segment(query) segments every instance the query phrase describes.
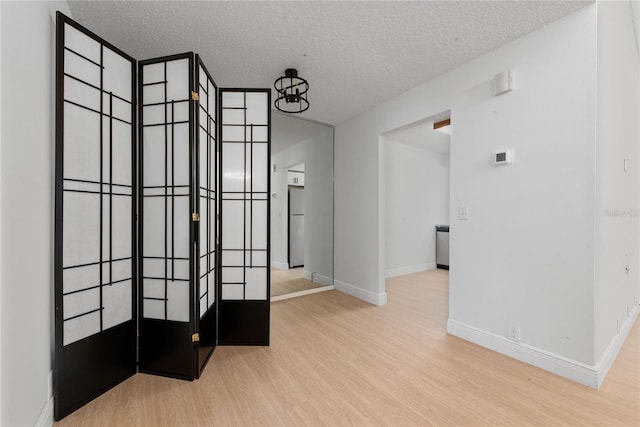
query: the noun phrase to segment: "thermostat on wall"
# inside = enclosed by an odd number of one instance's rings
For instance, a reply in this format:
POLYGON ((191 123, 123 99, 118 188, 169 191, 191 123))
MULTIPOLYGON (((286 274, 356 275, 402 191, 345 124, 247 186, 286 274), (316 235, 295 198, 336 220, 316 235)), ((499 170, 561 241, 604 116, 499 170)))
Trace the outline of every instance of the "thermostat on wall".
POLYGON ((503 150, 495 152, 494 158, 494 162, 496 165, 505 164, 512 164, 514 160, 514 155, 513 150, 503 150))

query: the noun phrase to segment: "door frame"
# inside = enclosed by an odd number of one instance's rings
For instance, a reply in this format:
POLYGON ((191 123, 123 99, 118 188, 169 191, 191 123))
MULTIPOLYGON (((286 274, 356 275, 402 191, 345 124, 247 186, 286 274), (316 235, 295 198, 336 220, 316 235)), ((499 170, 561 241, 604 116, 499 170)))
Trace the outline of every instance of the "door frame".
MULTIPOLYGON (((386 201, 386 183, 387 171, 386 148, 388 143, 387 135, 393 132, 415 126, 428 121, 437 121, 446 118, 453 118, 452 110, 447 110, 441 111, 385 131, 378 134, 378 230, 378 295, 385 296, 379 305, 383 305, 387 303, 386 284, 386 212, 387 208, 386 201)), ((451 200, 451 183, 449 189, 449 223, 451 223, 452 215, 451 200)), ((450 136, 450 145, 453 141, 452 135, 450 136)), ((450 168, 450 177, 452 168, 450 168)))

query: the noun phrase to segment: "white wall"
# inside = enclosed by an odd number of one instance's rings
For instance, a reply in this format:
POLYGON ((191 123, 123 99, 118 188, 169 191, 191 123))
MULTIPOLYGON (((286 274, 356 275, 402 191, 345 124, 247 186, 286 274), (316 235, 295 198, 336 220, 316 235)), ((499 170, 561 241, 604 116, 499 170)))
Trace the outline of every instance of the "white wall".
POLYGON ((633 28, 629 1, 617 2, 602 2, 598 3, 597 144, 597 205, 595 311, 595 359, 599 360, 608 357, 608 346, 619 341, 618 327, 622 330, 629 327, 637 308, 637 298, 640 293, 639 284, 640 253, 639 248, 640 229, 639 225, 640 161, 639 153, 640 133, 640 59, 633 28), (623 166, 625 158, 629 160, 629 167, 626 173, 623 166), (629 264, 630 270, 628 275, 624 266, 629 264))
POLYGON ((305 223, 304 270, 318 275, 313 278, 326 282, 333 281, 333 129, 327 127, 323 132, 317 133, 311 137, 273 155, 271 160, 272 180, 272 190, 276 195, 271 204, 271 256, 276 265, 287 264, 287 214, 288 210, 287 197, 287 169, 304 162, 305 168, 305 199, 304 203, 305 223), (277 171, 273 172, 274 163, 277 171))
POLYGON ((2 127, 1 132, 0 198, 2 238, 0 244, 1 281, 2 293, 0 342, 1 346, 0 387, 2 392, 0 425, 31 425, 51 422, 52 408, 49 393, 49 374, 52 368, 53 318, 53 232, 54 182, 55 10, 59 9, 70 16, 67 2, 1 2, 1 58, 2 127))
MULTIPOLYGON (((386 235, 385 241, 386 245, 386 278, 436 268, 435 247, 435 225, 448 225, 449 217, 449 153, 440 153, 429 149, 428 141, 424 140, 421 148, 395 141, 393 135, 388 135, 386 143, 385 161, 386 175, 385 201, 386 209, 385 221, 386 235)), ((437 132, 431 131, 434 137, 448 139, 447 135, 437 132)))
POLYGON ((384 241, 379 220, 379 134, 450 109, 452 122, 451 147, 451 213, 461 206, 469 207, 469 221, 451 220, 451 264, 458 266, 450 273, 450 324, 505 343, 508 323, 520 326, 522 343, 517 347, 530 349, 537 354, 550 354, 553 360, 592 365, 594 361, 593 315, 595 198, 596 9, 594 4, 480 57, 336 127, 336 163, 335 276, 337 288, 374 303, 383 303, 386 299, 380 241, 384 241), (494 98, 492 91, 492 76, 509 68, 515 72, 515 91, 494 98), (517 159, 514 165, 497 167, 490 162, 494 151, 514 147, 517 159))

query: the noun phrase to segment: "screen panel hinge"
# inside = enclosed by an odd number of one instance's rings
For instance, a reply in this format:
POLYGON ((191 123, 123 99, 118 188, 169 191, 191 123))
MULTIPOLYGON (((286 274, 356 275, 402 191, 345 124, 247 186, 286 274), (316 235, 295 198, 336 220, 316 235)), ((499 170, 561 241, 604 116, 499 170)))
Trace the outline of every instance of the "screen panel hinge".
POLYGON ((195 222, 199 222, 200 220, 200 218, 199 213, 192 213, 192 221, 195 222))
POLYGON ((199 342, 200 340, 199 333, 196 333, 192 334, 192 342, 199 342))
POLYGON ((198 92, 192 91, 191 93, 191 97, 193 101, 199 101, 199 96, 198 92))

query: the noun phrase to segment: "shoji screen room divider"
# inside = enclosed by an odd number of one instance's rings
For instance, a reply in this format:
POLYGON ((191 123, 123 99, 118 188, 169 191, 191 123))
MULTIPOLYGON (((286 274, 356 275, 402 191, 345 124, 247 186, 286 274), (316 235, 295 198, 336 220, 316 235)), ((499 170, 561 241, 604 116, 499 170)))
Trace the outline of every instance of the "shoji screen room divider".
POLYGON ((188 53, 139 62, 58 12, 57 31, 55 282, 55 419, 60 419, 138 371, 190 380, 197 379, 217 344, 269 345, 269 201, 270 89, 218 89, 198 54, 188 53))

